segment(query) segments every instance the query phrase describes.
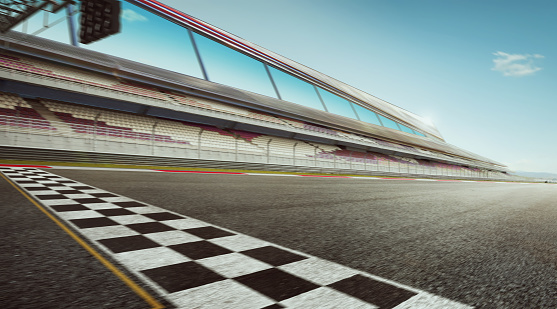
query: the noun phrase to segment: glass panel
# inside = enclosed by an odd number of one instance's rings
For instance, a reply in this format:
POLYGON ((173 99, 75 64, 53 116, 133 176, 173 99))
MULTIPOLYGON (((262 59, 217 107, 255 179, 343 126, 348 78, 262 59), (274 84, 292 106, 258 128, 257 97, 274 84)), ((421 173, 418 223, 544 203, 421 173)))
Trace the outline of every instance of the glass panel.
POLYGON ((324 110, 323 104, 321 102, 313 85, 307 83, 286 73, 271 67, 269 67, 271 74, 281 96, 282 100, 291 102, 315 109, 324 110))
POLYGON ((396 122, 381 115, 378 115, 384 127, 391 128, 391 129, 400 130, 396 122))
POLYGON ((202 73, 186 29, 151 13, 126 2, 122 0, 121 23, 121 32, 117 34, 92 43, 87 45, 80 44, 81 47, 162 68, 203 79, 202 73))
POLYGON ((426 137, 423 133, 416 131, 414 131, 416 135, 423 136, 421 137, 426 137))
POLYGON ((413 130, 399 123, 398 126, 399 124, 400 129, 404 132, 412 134, 414 134, 413 130))
MULTIPOLYGON (((14 30, 27 33, 28 34, 32 34, 36 36, 69 44, 71 43, 69 34, 66 8, 60 10, 55 14, 43 12, 45 11, 40 11, 32 15, 28 20, 23 22, 15 27, 14 30), (45 22, 45 14, 47 18, 46 22, 49 27, 44 28, 45 22)), ((77 8, 73 10, 77 10, 77 8)))
POLYGON ((339 115, 354 119, 358 119, 352 107, 350 102, 334 94, 320 88, 317 88, 321 97, 323 100, 327 108, 328 112, 339 115))
POLYGON ((210 81, 273 97, 277 97, 263 63, 200 35, 194 33, 194 38, 210 81))
POLYGON ((352 104, 354 107, 361 121, 362 121, 376 125, 381 126, 377 117, 376 113, 365 108, 357 104, 352 104))

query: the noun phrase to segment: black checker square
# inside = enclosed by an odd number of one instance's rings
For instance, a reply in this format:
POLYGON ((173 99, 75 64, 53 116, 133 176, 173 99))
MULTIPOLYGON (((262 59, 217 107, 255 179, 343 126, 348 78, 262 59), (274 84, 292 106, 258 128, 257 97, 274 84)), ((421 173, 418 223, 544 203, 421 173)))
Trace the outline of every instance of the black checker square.
POLYGON ((144 236, 140 235, 134 235, 136 236, 119 237, 99 240, 99 242, 111 250, 112 252, 117 253, 152 248, 161 246, 159 244, 144 236))
POLYGON ((28 191, 48 191, 53 190, 49 188, 44 186, 39 186, 41 187, 26 187, 24 188, 28 191))
POLYGON ((113 202, 112 204, 123 207, 145 207, 148 205, 134 201, 127 201, 125 202, 113 202))
POLYGON ((152 219, 159 221, 170 220, 183 219, 183 217, 167 212, 160 212, 158 213, 152 213, 144 214, 144 216, 146 216, 152 219))
MULTIPOLYGON (((72 186, 73 189, 80 190, 88 190, 95 189, 95 188, 88 186, 72 186)), ((75 182, 67 181, 58 181, 58 183, 73 183, 75 182)))
POLYGON ((194 262, 185 262, 183 263, 175 264, 152 269, 144 270, 141 272, 161 286, 169 293, 176 292, 204 285, 212 283, 226 279, 226 278, 194 262))
POLYGON ((234 279, 242 284, 247 286, 260 293, 278 301, 284 300, 315 289, 319 288, 320 286, 285 272, 276 268, 272 268, 234 278, 234 279))
POLYGON ((106 226, 119 225, 118 223, 108 218, 104 217, 99 217, 95 218, 76 219, 68 220, 80 228, 84 228, 101 227, 106 226))
POLYGON ((62 184, 75 183, 76 183, 75 181, 67 180, 58 180, 57 182, 62 184))
POLYGON ((64 185, 57 183, 40 183, 41 185, 49 187, 64 187, 64 185))
MULTIPOLYGON (((14 182, 21 184, 38 184, 38 182, 31 180, 17 180, 14 182)), ((12 176, 11 178, 13 178, 12 176)), ((45 185, 44 183, 43 185, 45 185)))
POLYGON ((69 204, 67 205, 59 205, 51 206, 51 208, 57 212, 77 211, 87 210, 91 210, 81 204, 69 204))
POLYGON ((98 198, 76 198, 78 199, 73 199, 75 202, 80 203, 86 204, 97 203, 105 203, 107 202, 98 198))
POLYGON ((167 246, 170 248, 192 259, 201 259, 209 257, 232 253, 232 251, 209 242, 205 241, 196 241, 198 242, 193 242, 175 245, 167 246))
POLYGON ((281 249, 271 246, 262 247, 243 251, 241 253, 264 262, 270 264, 274 266, 279 266, 306 259, 307 257, 296 254, 292 252, 281 249))
POLYGON ((114 197, 118 197, 118 195, 106 192, 104 193, 88 193, 91 195, 99 198, 114 197))
POLYGON ((35 197, 41 200, 46 200, 63 199, 68 199, 67 197, 61 194, 50 194, 48 195, 35 195, 35 197))
POLYGON ((192 234, 201 238, 208 239, 218 238, 223 237, 235 235, 236 234, 232 233, 210 226, 206 226, 208 227, 204 227, 188 229, 182 230, 188 233, 192 234))
POLYGON ((329 287, 377 306, 383 309, 393 308, 410 298, 416 295, 416 293, 388 284, 358 274, 334 283, 330 284, 329 287))
POLYGON ((287 308, 279 304, 276 303, 262 308, 260 309, 276 309, 287 308))
POLYGON ((126 225, 128 227, 142 234, 154 233, 158 232, 162 232, 166 231, 175 230, 175 229, 159 222, 147 222, 143 223, 138 223, 126 225))
POLYGON ((14 179, 21 178, 28 178, 27 176, 21 175, 17 174, 19 175, 10 175, 10 178, 14 179))
POLYGON ((133 215, 137 214, 126 209, 120 208, 117 208, 113 209, 109 209, 95 210, 105 216, 114 216, 129 215, 133 215))

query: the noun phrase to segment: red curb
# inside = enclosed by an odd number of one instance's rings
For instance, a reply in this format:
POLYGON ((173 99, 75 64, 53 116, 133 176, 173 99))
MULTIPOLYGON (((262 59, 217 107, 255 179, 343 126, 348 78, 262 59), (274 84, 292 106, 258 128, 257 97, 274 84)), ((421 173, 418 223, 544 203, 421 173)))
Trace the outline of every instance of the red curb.
POLYGON ((156 171, 165 172, 184 173, 191 173, 210 174, 225 174, 242 175, 246 175, 246 173, 234 172, 222 172, 204 171, 190 171, 172 170, 154 170, 156 171))
POLYGON ((0 164, 0 166, 11 167, 24 167, 41 168, 51 168, 50 166, 34 165, 27 165, 9 164, 0 164))
POLYGON ((315 177, 332 178, 351 178, 353 177, 347 176, 342 176, 326 175, 300 175, 298 176, 309 177, 315 177))

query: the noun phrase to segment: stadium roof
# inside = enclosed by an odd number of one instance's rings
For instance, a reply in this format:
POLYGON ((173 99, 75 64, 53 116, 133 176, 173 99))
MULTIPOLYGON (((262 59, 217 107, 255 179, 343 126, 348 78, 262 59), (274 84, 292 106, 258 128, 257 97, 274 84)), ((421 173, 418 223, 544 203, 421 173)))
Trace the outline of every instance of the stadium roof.
POLYGON ((244 53, 263 62, 279 68, 295 76, 308 82, 326 89, 351 101, 393 117, 412 126, 416 127, 440 139, 443 139, 441 134, 434 125, 417 115, 385 101, 358 89, 280 55, 241 38, 168 6, 160 2, 151 0, 125 0, 131 3, 135 4, 174 22, 183 25, 212 39, 226 46, 244 53))

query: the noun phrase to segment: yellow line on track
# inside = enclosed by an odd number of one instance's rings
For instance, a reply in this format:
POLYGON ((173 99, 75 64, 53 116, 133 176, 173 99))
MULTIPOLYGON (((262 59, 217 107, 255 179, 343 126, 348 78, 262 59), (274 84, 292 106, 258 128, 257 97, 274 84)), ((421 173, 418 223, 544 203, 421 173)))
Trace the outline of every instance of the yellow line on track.
POLYGON ((70 229, 60 221, 41 205, 37 202, 2 173, 0 175, 3 178, 15 188, 25 197, 45 214, 77 242, 114 274, 132 289, 135 293, 146 301, 150 305, 152 309, 161 309, 166 307, 164 306, 131 279, 122 272, 115 266, 70 229))

